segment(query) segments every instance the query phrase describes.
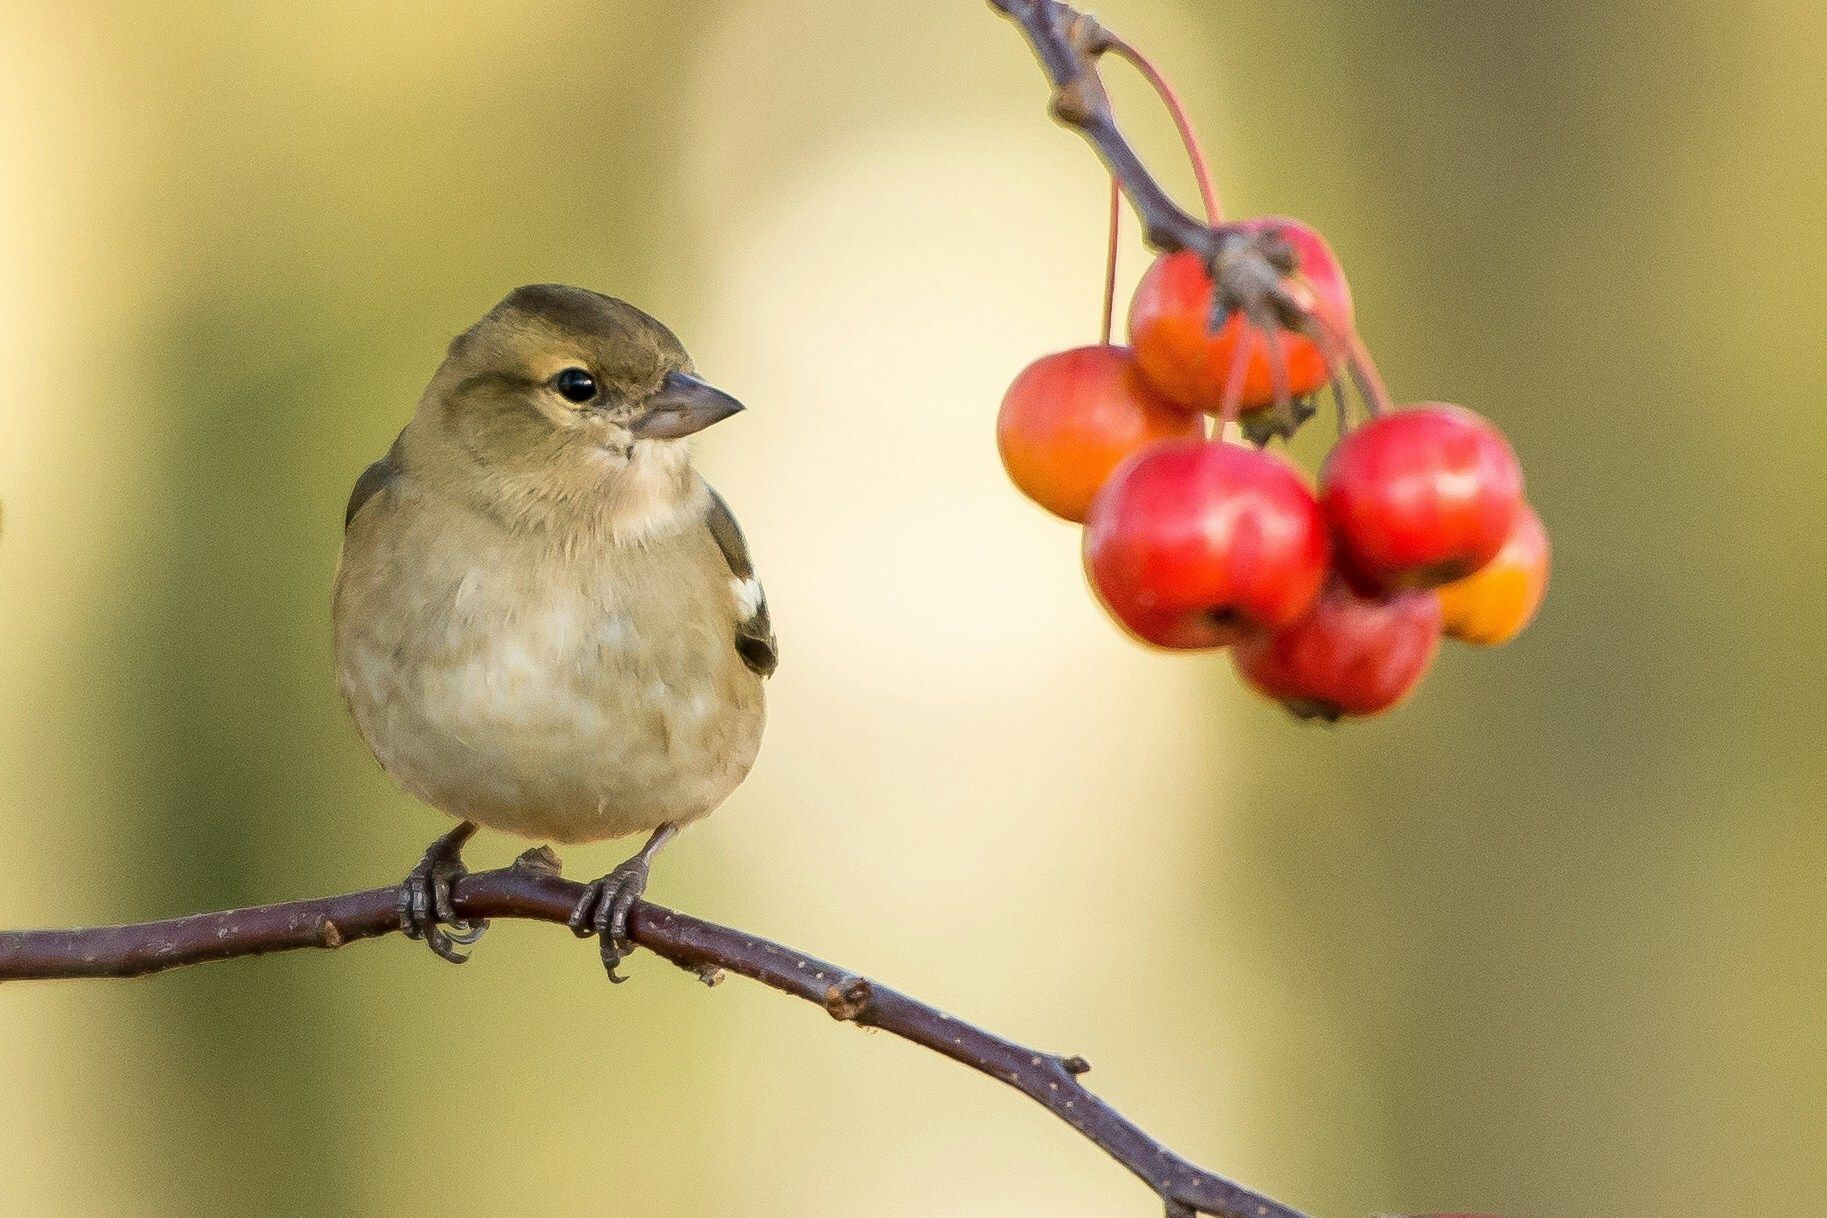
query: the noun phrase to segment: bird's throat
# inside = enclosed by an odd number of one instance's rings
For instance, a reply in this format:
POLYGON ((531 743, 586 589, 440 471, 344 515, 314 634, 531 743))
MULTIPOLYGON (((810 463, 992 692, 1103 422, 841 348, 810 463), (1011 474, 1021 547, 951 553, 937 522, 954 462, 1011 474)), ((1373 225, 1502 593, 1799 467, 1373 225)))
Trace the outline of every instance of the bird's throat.
POLYGON ((639 441, 632 445, 625 464, 601 485, 597 507, 599 520, 617 544, 636 544, 655 537, 672 534, 703 513, 701 484, 692 471, 685 445, 669 441, 639 441))

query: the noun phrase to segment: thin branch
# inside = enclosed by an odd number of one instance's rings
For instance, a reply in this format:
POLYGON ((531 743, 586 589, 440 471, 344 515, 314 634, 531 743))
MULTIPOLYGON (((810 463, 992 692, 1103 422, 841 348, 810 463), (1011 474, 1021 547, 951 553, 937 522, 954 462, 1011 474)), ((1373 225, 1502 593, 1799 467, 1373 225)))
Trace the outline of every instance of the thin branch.
POLYGON ((1194 250, 1211 262, 1216 254, 1220 230, 1208 226, 1177 205, 1151 174, 1117 126, 1106 89, 1096 69, 1094 59, 1112 46, 1095 19, 1055 0, 990 0, 991 5, 1021 26, 1052 86, 1051 112, 1062 123, 1080 132, 1094 147, 1141 218, 1145 241, 1159 251, 1194 250))
POLYGON ((1222 208, 1207 157, 1184 104, 1169 80, 1152 61, 1137 48, 1105 30, 1104 41, 1109 52, 1131 64, 1150 84, 1169 111, 1190 161, 1202 202, 1207 225, 1214 228, 1222 223, 1222 208))
MULTIPOLYGON (((1297 1212, 1213 1175, 1174 1154, 1084 1087, 1077 1077, 1090 1068, 1082 1059, 1038 1052, 964 1022, 903 993, 775 942, 642 901, 630 919, 633 941, 714 985, 727 970, 820 1006, 834 1018, 887 1031, 995 1078, 1029 1096, 1133 1172, 1170 1205, 1225 1218, 1302 1218, 1297 1212)), ((397 886, 335 896, 111 927, 0 932, 0 981, 141 976, 193 964, 307 948, 333 948, 398 932, 397 886)), ((510 867, 465 876, 452 889, 456 913, 464 920, 518 918, 565 924, 584 888, 556 874, 557 859, 544 849, 531 851, 510 867)))
MULTIPOLYGON (((1141 219, 1144 241, 1159 252, 1193 251, 1204 261, 1215 286, 1211 326, 1214 331, 1234 312, 1273 320, 1286 329, 1305 333, 1309 327, 1307 308, 1285 285, 1286 270, 1275 263, 1287 251, 1271 249, 1262 238, 1230 223, 1205 224, 1174 202, 1118 127, 1107 91, 1097 70, 1097 59, 1106 52, 1135 53, 1090 16, 1059 0, 988 0, 992 7, 1013 21, 1025 35, 1051 86, 1050 112, 1060 123, 1079 132, 1093 147, 1141 219)), ((1216 213, 1215 190, 1207 202, 1216 213)))

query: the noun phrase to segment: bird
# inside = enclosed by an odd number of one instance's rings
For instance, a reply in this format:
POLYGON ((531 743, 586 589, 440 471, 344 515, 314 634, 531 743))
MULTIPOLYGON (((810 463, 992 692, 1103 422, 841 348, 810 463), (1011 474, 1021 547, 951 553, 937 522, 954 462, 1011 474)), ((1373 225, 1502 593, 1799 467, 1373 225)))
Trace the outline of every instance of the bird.
POLYGON ((747 776, 759 752, 765 717, 764 684, 779 660, 767 601, 730 506, 692 467, 686 438, 744 409, 739 401, 700 378, 679 339, 659 320, 622 300, 579 287, 540 283, 516 288, 453 341, 391 450, 358 477, 347 506, 332 600, 333 650, 339 688, 360 735, 384 771, 409 793, 460 822, 432 844, 401 886, 397 911, 402 931, 457 964, 487 926, 456 919, 451 886, 465 874, 461 849, 479 827, 566 845, 649 833, 641 850, 586 888, 569 921, 580 938, 596 935, 610 980, 633 947, 628 925, 655 856, 679 830, 715 810, 747 776))

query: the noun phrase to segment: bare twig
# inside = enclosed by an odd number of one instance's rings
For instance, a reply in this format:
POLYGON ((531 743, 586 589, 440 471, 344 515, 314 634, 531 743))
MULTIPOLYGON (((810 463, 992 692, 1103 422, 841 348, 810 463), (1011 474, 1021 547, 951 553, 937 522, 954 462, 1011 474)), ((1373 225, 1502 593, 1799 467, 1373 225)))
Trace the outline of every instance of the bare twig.
MULTIPOLYGON (((1176 204, 1144 164, 1118 126, 1096 63, 1101 55, 1112 52, 1135 62, 1161 90, 1165 83, 1147 60, 1090 16, 1059 0, 989 0, 990 5, 1013 21, 1024 33, 1052 87, 1050 111, 1059 122, 1079 132, 1094 148, 1140 218, 1145 242, 1160 252, 1192 251, 1204 261, 1214 284, 1211 327, 1215 331, 1235 312, 1242 312, 1259 328, 1281 328, 1316 339, 1327 322, 1288 289, 1288 276, 1298 268, 1291 251, 1271 235, 1250 232, 1236 223, 1204 223, 1176 204)), ((1386 406, 1389 398, 1367 349, 1353 331, 1339 336, 1345 363, 1374 414, 1386 406)), ((1193 158, 1209 214, 1217 216, 1216 194, 1181 110, 1170 89, 1164 91, 1193 158)))
POLYGON ((1215 308, 1225 315, 1235 309, 1268 310, 1290 329, 1305 325, 1305 310, 1283 287, 1283 277, 1254 236, 1233 224, 1208 225, 1176 204, 1146 166, 1119 128, 1096 64, 1097 58, 1119 44, 1092 17, 1056 0, 989 0, 992 6, 1015 22, 1025 34, 1052 87, 1050 110, 1057 120, 1080 133, 1093 146, 1140 218, 1145 242, 1159 252, 1193 251, 1205 262, 1217 287, 1215 308))
POLYGON ((1144 239, 1153 247, 1166 253, 1187 248, 1211 259, 1216 255, 1218 232, 1178 206, 1151 174, 1117 126, 1107 93, 1095 66, 1095 58, 1110 48, 1109 40, 1095 19, 1055 0, 990 0, 990 4, 1021 26, 1053 87, 1051 111, 1060 122, 1080 132, 1095 148, 1142 220, 1144 239))
MULTIPOLYGON (((892 1033, 993 1077, 1032 1098, 1128 1168, 1166 1201, 1223 1218, 1302 1218, 1296 1212, 1206 1172, 1174 1154, 1079 1083, 1089 1066, 1082 1059, 1039 1052, 973 1026, 892 988, 766 939, 641 901, 630 920, 635 942, 709 982, 727 970, 820 1006, 832 1017, 892 1033)), ((335 948, 398 931, 397 886, 335 896, 112 927, 0 932, 0 981, 140 976, 192 964, 306 948, 335 948)), ((511 867, 465 876, 452 890, 459 919, 521 918, 565 924, 584 888, 559 876, 549 851, 531 851, 511 867)))

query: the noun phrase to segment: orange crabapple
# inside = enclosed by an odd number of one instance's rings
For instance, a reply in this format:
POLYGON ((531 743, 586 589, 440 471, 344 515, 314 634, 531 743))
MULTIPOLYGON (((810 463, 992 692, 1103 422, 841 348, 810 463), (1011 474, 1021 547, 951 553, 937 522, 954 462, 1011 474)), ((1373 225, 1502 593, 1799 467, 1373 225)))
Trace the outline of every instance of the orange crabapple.
POLYGON ((1484 646, 1500 645, 1514 638, 1530 622, 1544 597, 1549 577, 1551 546, 1545 529, 1536 511, 1525 502, 1507 540, 1496 556, 1476 573, 1438 588, 1446 634, 1461 641, 1484 646))
MULTIPOLYGON (((1139 284, 1129 310, 1129 334, 1143 371, 1160 392, 1187 406, 1212 412, 1221 411, 1227 380, 1239 343, 1249 344, 1239 402, 1245 413, 1275 403, 1277 384, 1272 360, 1278 346, 1285 371, 1282 388, 1290 398, 1303 398, 1325 385, 1330 377, 1326 356, 1319 344, 1305 335, 1283 331, 1273 340, 1235 309, 1215 332, 1211 328, 1214 284, 1200 255, 1185 249, 1156 259, 1139 284)), ((1335 256, 1317 231, 1296 219, 1269 217, 1243 221, 1238 226, 1249 233, 1278 237, 1294 256, 1295 268, 1287 283, 1289 292, 1333 332, 1342 335, 1350 331, 1353 312, 1349 286, 1335 256)))
POLYGON ((1082 347, 1044 356, 1024 369, 1008 388, 997 419, 997 444, 1005 470, 1019 490, 1049 512, 1072 522, 1083 522, 1094 496, 1124 459, 1159 440, 1203 438, 1204 418, 1162 397, 1141 377, 1128 348, 1108 344, 1082 347))

